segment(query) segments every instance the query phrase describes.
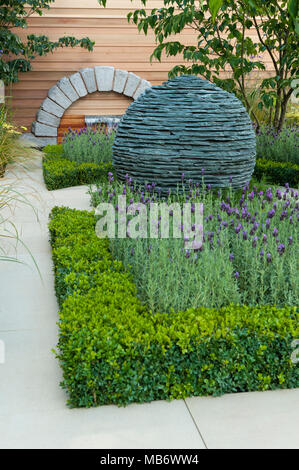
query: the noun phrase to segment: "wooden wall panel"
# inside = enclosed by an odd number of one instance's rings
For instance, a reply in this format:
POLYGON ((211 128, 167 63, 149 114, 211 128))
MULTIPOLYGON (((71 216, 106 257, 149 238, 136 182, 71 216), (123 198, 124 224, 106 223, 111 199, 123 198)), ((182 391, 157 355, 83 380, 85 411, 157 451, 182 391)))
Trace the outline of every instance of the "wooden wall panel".
MULTIPOLYGON (((149 58, 155 46, 154 36, 151 32, 146 36, 138 31, 135 25, 128 24, 126 17, 127 13, 142 6, 140 0, 108 0, 107 8, 100 7, 97 0, 55 0, 50 10, 45 10, 42 17, 36 15, 29 18, 29 29, 18 32, 20 35, 35 34, 46 34, 53 40, 65 35, 74 35, 78 37, 89 37, 96 42, 93 52, 89 52, 79 47, 74 49, 69 48, 61 49, 44 57, 38 57, 33 63, 32 72, 20 75, 20 82, 14 85, 12 89, 12 103, 14 111, 15 121, 19 124, 30 126, 41 103, 46 96, 48 91, 60 78, 71 74, 83 67, 98 65, 111 65, 115 67, 133 72, 150 81, 154 86, 160 84, 167 79, 168 71, 175 65, 182 62, 180 58, 163 58, 162 63, 155 62, 150 65, 149 58)), ((131 100, 116 93, 94 93, 73 104, 66 112, 66 116, 81 116, 87 114, 100 114, 111 115, 124 113, 131 100)), ((191 28, 185 30, 180 39, 186 44, 194 44, 197 36, 191 28)), ((162 0, 152 0, 148 2, 147 10, 163 6, 162 0)), ((267 62, 267 68, 271 72, 271 64, 267 62)), ((254 80, 255 74, 250 79, 254 80)))

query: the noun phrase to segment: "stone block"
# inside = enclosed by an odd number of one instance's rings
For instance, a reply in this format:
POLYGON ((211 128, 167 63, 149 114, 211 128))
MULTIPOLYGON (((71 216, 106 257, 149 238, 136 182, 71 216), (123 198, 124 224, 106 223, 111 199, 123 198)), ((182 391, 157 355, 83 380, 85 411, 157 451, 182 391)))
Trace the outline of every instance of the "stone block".
POLYGON ((130 72, 128 75, 128 79, 123 93, 127 96, 132 97, 136 91, 139 84, 141 80, 141 78, 136 75, 135 74, 130 72))
POLYGON ((116 69, 115 71, 114 80, 113 91, 117 92, 118 93, 123 93, 126 83, 128 76, 128 72, 123 70, 116 69))
POLYGON ((51 87, 48 92, 48 97, 65 109, 67 109, 72 103, 72 101, 68 99, 64 93, 59 89, 57 85, 51 87))
POLYGON ((69 77, 69 79, 75 90, 79 96, 79 97, 83 97, 87 95, 88 93, 83 80, 80 73, 78 72, 76 72, 69 77))
POLYGON ((113 87, 114 71, 114 67, 106 66, 96 66, 94 67, 96 78, 97 86, 99 91, 111 91, 113 87))
POLYGON ((48 97, 42 102, 41 109, 42 109, 47 112, 52 114, 58 117, 62 117, 65 111, 65 109, 60 106, 49 98, 48 97))
POLYGON ((37 112, 36 116, 36 120, 41 123, 55 127, 59 127, 60 122, 60 118, 49 113, 41 109, 37 112))
POLYGON ((78 94, 75 90, 70 81, 69 78, 65 77, 64 77, 58 81, 57 84, 57 85, 62 91, 69 99, 69 100, 73 102, 79 99, 79 95, 78 94))
POLYGON ((57 138, 55 137, 37 137, 31 133, 25 133, 21 135, 20 134, 19 139, 20 143, 23 145, 30 146, 28 147, 42 148, 48 145, 56 145, 57 143, 57 138))
POLYGON ((40 123, 35 121, 35 122, 32 123, 32 131, 35 136, 40 137, 57 137, 57 128, 43 124, 40 123))
POLYGON ((88 92, 91 93, 97 91, 97 86, 95 78, 95 72, 93 68, 84 68, 79 70, 82 77, 88 92))
POLYGON ((146 89, 151 87, 151 83, 146 80, 142 79, 138 87, 133 96, 133 99, 136 100, 146 89))

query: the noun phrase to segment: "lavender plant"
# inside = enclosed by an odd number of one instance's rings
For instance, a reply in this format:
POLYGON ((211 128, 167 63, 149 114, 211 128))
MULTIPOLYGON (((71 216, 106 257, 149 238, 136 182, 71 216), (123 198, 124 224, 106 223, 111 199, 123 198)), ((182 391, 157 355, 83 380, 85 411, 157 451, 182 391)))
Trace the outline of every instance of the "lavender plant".
POLYGON ((86 127, 77 131, 70 128, 68 133, 65 137, 63 143, 63 148, 64 156, 70 160, 79 163, 93 163, 110 162, 112 159, 112 148, 115 136, 116 127, 114 126, 107 129, 99 127, 95 128, 90 127, 86 127))
POLYGON ((288 162, 299 164, 299 126, 295 124, 292 125, 284 126, 281 131, 277 131, 269 126, 262 126, 257 132, 257 156, 260 158, 264 158, 275 161, 288 162))
MULTIPOLYGON (((239 194, 232 190, 215 192, 209 187, 190 182, 183 186, 182 193, 170 194, 165 198, 167 204, 174 202, 204 203, 204 218, 203 245, 197 250, 185 250, 184 239, 119 238, 111 239, 110 245, 113 256, 121 261, 133 274, 140 298, 144 301, 153 312, 185 310, 190 307, 219 307, 233 303, 253 306, 270 304, 279 306, 299 304, 298 216, 298 194, 286 184, 284 191, 268 188, 262 191, 256 186, 250 187, 248 183, 239 194)), ((150 207, 151 202, 164 200, 155 184, 137 187, 128 176, 125 184, 115 183, 111 173, 107 184, 91 192, 93 206, 103 201, 114 203, 117 211, 117 196, 122 194, 127 196, 127 203, 140 202, 150 207)))

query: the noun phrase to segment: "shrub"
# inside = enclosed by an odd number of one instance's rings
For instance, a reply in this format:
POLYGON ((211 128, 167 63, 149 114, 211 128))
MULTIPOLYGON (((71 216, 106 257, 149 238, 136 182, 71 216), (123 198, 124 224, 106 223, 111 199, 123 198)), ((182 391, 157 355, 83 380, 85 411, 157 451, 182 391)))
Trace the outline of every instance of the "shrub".
POLYGON ((6 107, 3 104, 0 108, 0 178, 4 175, 5 169, 7 164, 19 159, 28 154, 28 150, 18 143, 18 137, 21 133, 20 130, 27 130, 23 127, 17 127, 10 123, 9 113, 6 107))
POLYGON ((273 161, 266 159, 257 159, 256 164, 254 171, 254 177, 258 179, 266 179, 270 183, 274 184, 283 185, 288 181, 291 187, 297 188, 299 184, 299 165, 289 162, 281 162, 273 161))
MULTIPOLYGON (((261 127, 257 133, 257 157, 260 158, 280 162, 288 162, 296 164, 299 164, 299 125, 291 125, 287 126, 284 126, 280 132, 268 126, 261 127)), ((290 180, 285 180, 284 182, 288 181, 290 184, 290 180)))
POLYGON ((77 131, 69 129, 68 133, 65 137, 63 143, 63 149, 64 157, 72 161, 80 164, 85 163, 94 163, 98 164, 103 162, 107 163, 112 161, 112 148, 115 136, 115 128, 109 128, 107 131, 103 128, 97 128, 95 129, 86 127, 77 131))
POLYGON ((153 316, 136 297, 136 288, 130 274, 125 271, 121 263, 112 260, 107 239, 98 239, 94 231, 95 219, 91 213, 63 208, 54 208, 50 217, 50 230, 55 270, 56 290, 61 308, 59 327, 60 331, 57 356, 63 371, 63 387, 68 391, 70 406, 87 407, 113 403, 119 405, 163 399, 170 399, 201 395, 218 395, 222 393, 299 387, 299 368, 291 362, 291 342, 299 333, 298 311, 294 308, 228 306, 221 309, 196 308, 181 312, 159 313, 153 316))
POLYGON ((98 164, 92 163, 81 163, 73 162, 65 158, 64 157, 63 149, 62 145, 56 145, 54 146, 48 146, 44 148, 43 169, 44 180, 46 185, 49 190, 53 190, 73 186, 93 183, 97 181, 101 181, 106 176, 109 171, 113 171, 112 163, 102 163, 98 164))
MULTIPOLYGON (((214 195, 212 190, 196 188, 196 184, 185 183, 184 195, 173 194, 168 197, 168 203, 188 200, 190 204, 203 203, 204 214, 203 225, 203 244, 196 250, 185 249, 185 239, 189 236, 185 230, 180 239, 157 239, 145 238, 141 235, 137 238, 111 238, 110 245, 113 257, 121 261, 126 268, 131 267, 140 298, 154 311, 168 311, 172 308, 176 311, 198 306, 221 308, 231 302, 252 305, 274 304, 279 306, 290 305, 299 305, 298 282, 298 226, 297 222, 298 210, 297 204, 298 194, 288 188, 284 191, 274 191, 269 188, 262 192, 254 185, 251 191, 249 185, 244 187, 240 194, 230 190, 214 195)), ((120 185, 112 183, 101 184, 101 198, 92 197, 95 204, 101 200, 117 204, 119 195, 126 191, 127 201, 146 204, 149 211, 152 202, 161 199, 158 193, 150 184, 138 189, 130 189, 130 184, 120 185)), ((155 224, 164 225, 163 218, 155 224)), ((174 218, 170 217, 171 227, 174 218)), ((116 210, 116 221, 119 214, 116 210)))

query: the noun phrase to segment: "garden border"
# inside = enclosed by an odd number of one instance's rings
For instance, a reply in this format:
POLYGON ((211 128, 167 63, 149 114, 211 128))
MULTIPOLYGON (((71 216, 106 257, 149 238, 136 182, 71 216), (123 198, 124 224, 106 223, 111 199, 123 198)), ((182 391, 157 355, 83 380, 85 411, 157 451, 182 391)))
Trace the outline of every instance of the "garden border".
POLYGON ((58 350, 56 354, 63 372, 62 386, 68 393, 68 404, 72 407, 88 407, 107 404, 124 405, 135 402, 139 403, 165 399, 169 400, 204 395, 220 395, 225 393, 299 387, 299 368, 291 362, 292 340, 298 336, 298 311, 294 306, 278 309, 274 306, 254 307, 231 305, 218 310, 200 307, 182 312, 152 315, 136 296, 136 288, 130 273, 126 272, 122 264, 111 257, 108 240, 97 238, 94 228, 96 222, 93 213, 64 207, 56 207, 51 211, 49 228, 54 266, 55 288, 60 310, 58 350))

